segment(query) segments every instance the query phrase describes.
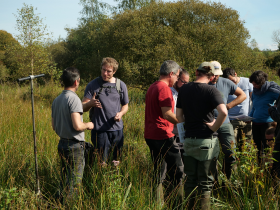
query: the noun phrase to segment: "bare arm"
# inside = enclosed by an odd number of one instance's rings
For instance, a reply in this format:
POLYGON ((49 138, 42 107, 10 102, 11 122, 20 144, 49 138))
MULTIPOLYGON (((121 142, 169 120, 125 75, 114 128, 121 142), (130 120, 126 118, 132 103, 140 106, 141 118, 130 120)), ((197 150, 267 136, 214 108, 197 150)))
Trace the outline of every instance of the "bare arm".
POLYGON ((246 95, 243 91, 243 90, 238 87, 237 88, 234 94, 235 95, 237 96, 234 100, 226 105, 226 107, 228 110, 241 103, 246 99, 246 95))
POLYGON ((128 104, 126 104, 122 106, 121 111, 117 113, 114 119, 114 120, 119 122, 124 114, 126 114, 128 110, 128 104))
POLYGON ((218 130, 225 120, 228 113, 226 106, 223 104, 219 104, 221 105, 218 105, 216 109, 217 109, 218 113, 217 119, 210 123, 206 123, 211 130, 215 132, 216 131, 218 130))
POLYGON ((176 118, 178 119, 179 123, 184 122, 185 121, 183 113, 183 109, 179 108, 176 108, 176 118))
POLYGON ((95 127, 94 126, 92 122, 85 123, 81 121, 81 117, 80 113, 74 112, 76 113, 71 113, 71 117, 73 126, 75 130, 79 131, 83 131, 89 129, 87 130, 91 130, 95 127))
POLYGON ((163 118, 176 125, 178 122, 178 121, 175 114, 172 112, 172 107, 161 107, 161 111, 162 111, 163 118))

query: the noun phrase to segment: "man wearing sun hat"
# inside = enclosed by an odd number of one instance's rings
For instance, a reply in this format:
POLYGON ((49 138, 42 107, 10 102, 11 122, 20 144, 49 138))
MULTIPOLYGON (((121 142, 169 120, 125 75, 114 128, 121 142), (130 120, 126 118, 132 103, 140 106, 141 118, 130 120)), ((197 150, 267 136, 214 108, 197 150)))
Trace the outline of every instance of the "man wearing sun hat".
MULTIPOLYGON (((217 61, 211 61, 215 68, 214 75, 214 79, 208 84, 215 86, 220 92, 223 98, 223 100, 228 110, 241 103, 246 99, 246 94, 235 84, 231 81, 225 78, 220 77, 220 75, 223 75, 223 71, 221 69, 221 64, 217 61), (234 100, 227 104, 228 96, 233 95, 238 96, 234 100)), ((220 143, 222 147, 222 150, 225 156, 223 166, 223 171, 229 180, 231 174, 233 164, 236 160, 233 153, 233 149, 235 148, 235 140, 233 127, 230 121, 228 115, 223 124, 218 131, 218 136, 220 143)), ((217 112, 215 109, 215 114, 217 117, 217 112)))
MULTIPOLYGON (((201 196, 201 209, 205 210, 210 208, 210 196, 214 181, 216 170, 216 163, 219 153, 219 142, 217 138, 217 131, 227 117, 227 110, 220 93, 215 87, 207 85, 208 83, 214 79, 214 74, 215 70, 213 65, 209 62, 203 62, 196 71, 196 81, 184 85, 180 88, 177 100, 176 116, 179 122, 185 122, 185 129, 184 148, 183 161, 186 167, 184 169, 186 175, 185 188, 185 198, 188 198, 187 204, 187 209, 193 209, 196 202, 197 194, 201 196), (215 118, 214 109, 217 109, 218 114, 216 121, 215 118), (190 97, 192 101, 190 104, 190 97)), ((198 209, 197 205, 194 209, 198 209)))

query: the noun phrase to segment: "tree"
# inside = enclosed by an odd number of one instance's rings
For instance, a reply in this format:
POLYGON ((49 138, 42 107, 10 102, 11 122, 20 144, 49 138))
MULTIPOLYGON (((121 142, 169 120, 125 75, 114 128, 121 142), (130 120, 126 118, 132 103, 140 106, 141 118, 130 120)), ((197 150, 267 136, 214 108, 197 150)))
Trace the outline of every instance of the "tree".
POLYGON ((52 75, 56 72, 55 64, 51 62, 50 54, 44 46, 46 42, 46 37, 50 34, 46 31, 47 26, 43 24, 42 19, 35 13, 35 9, 31 6, 25 5, 20 9, 18 9, 18 15, 15 15, 17 23, 16 28, 20 33, 16 37, 21 45, 17 46, 12 46, 7 49, 7 55, 10 58, 16 59, 18 68, 14 71, 10 72, 11 76, 15 77, 19 77, 43 73, 52 75))
POLYGON ((15 61, 11 60, 13 59, 8 60, 7 56, 6 51, 8 47, 17 46, 19 46, 19 44, 14 38, 11 34, 3 30, 0 30, 0 80, 4 81, 5 79, 9 77, 9 68, 13 68, 14 65, 15 67, 15 61))
POLYGON ((256 40, 254 39, 252 39, 250 43, 250 47, 253 51, 258 52, 260 51, 258 47, 258 44, 256 40))
POLYGON ((280 29, 278 30, 273 31, 272 38, 273 41, 278 44, 279 47, 280 43, 280 29))
POLYGON ((128 9, 119 13, 115 13, 112 17, 100 18, 94 20, 81 23, 78 28, 74 29, 68 30, 68 36, 65 42, 65 46, 70 63, 80 69, 82 78, 87 80, 100 75, 100 65, 102 57, 113 57, 119 61, 120 65, 116 75, 128 84, 143 88, 147 88, 151 83, 158 79, 158 71, 163 61, 172 59, 176 61, 190 71, 193 78, 195 70, 201 62, 206 61, 217 60, 221 63, 223 67, 231 67, 236 69, 239 73, 247 71, 251 72, 257 69, 262 69, 264 62, 264 57, 259 53, 254 53, 248 46, 250 36, 248 31, 244 26, 244 22, 240 20, 238 12, 226 7, 220 3, 204 3, 200 1, 192 0, 173 2, 155 2, 137 9, 128 9))
POLYGON ((158 78, 158 71, 162 62, 170 59, 176 61, 190 71, 192 76, 194 76, 194 71, 202 61, 218 60, 224 67, 231 67, 237 69, 238 72, 257 69, 263 67, 263 59, 258 55, 251 52, 247 45, 250 37, 248 30, 243 26, 244 22, 240 21, 237 11, 227 8, 220 3, 205 3, 198 1, 179 1, 175 3, 166 2, 152 3, 147 7, 132 11, 130 10, 115 16, 113 21, 107 22, 108 26, 103 33, 103 37, 110 41, 106 41, 107 47, 103 52, 108 52, 121 63, 120 69, 117 73, 120 77, 129 84, 137 84, 143 87, 147 87, 158 78))

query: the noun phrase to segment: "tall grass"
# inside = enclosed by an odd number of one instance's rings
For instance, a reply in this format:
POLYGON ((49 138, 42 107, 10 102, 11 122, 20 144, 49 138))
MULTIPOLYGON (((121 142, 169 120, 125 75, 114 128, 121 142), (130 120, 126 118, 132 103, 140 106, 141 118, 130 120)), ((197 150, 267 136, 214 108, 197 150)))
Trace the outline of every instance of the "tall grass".
MULTIPOLYGON (((62 88, 54 84, 43 86, 35 86, 34 90, 35 98, 35 115, 39 172, 42 197, 36 197, 34 193, 35 185, 34 159, 31 111, 30 86, 7 85, 1 85, 0 96, 0 208, 9 209, 44 209, 50 207, 63 209, 68 207, 59 205, 54 198, 60 182, 60 161, 57 150, 59 138, 51 128, 51 104, 54 98, 61 93, 62 88)), ((104 168, 95 162, 92 167, 85 167, 82 190, 78 202, 70 208, 79 209, 158 209, 152 194, 152 164, 148 148, 145 143, 143 135, 144 131, 144 114, 145 106, 144 101, 145 93, 139 90, 131 89, 129 93, 130 100, 128 113, 124 117, 124 129, 125 143, 120 165, 117 169, 110 165, 104 168)), ((273 180, 266 169, 261 168, 256 165, 255 151, 251 151, 252 146, 244 145, 242 150, 236 152, 239 159, 238 171, 229 181, 221 174, 220 179, 226 182, 227 191, 219 189, 214 192, 212 209, 257 209, 278 208, 277 200, 279 195, 278 186, 273 184, 273 180)), ((81 86, 77 93, 82 99, 85 86, 81 86)), ((86 131, 86 140, 90 142, 90 132, 86 131)), ((88 113, 84 113, 84 121, 88 121, 88 113)))

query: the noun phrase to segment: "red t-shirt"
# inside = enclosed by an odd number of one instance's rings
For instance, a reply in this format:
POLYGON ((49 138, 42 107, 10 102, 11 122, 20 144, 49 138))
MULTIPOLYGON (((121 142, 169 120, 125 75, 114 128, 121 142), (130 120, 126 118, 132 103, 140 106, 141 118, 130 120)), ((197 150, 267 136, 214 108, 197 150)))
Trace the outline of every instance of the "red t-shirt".
POLYGON ((144 138, 149 139, 157 140, 161 140, 170 138, 175 135, 172 133, 174 125, 165 119, 163 117, 161 107, 172 107, 172 112, 174 109, 174 101, 171 90, 166 83, 161 81, 157 81, 150 86, 147 92, 146 97, 145 120, 145 127, 144 138))

